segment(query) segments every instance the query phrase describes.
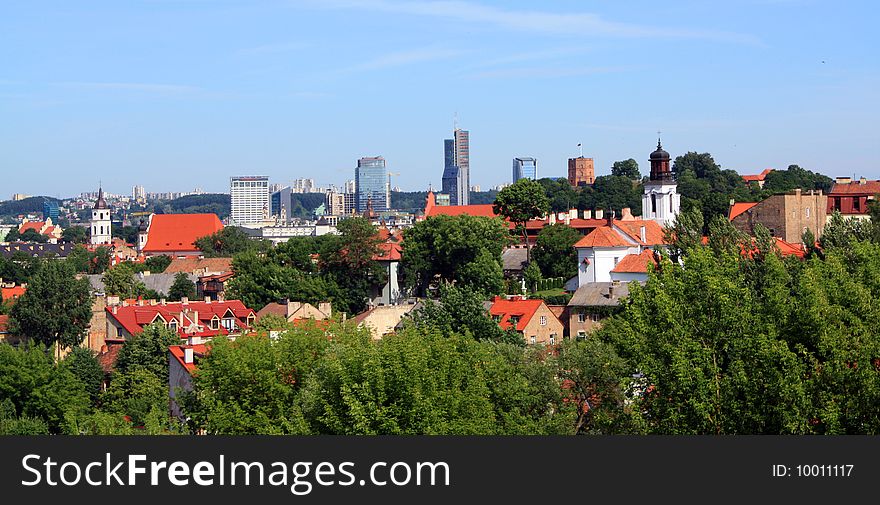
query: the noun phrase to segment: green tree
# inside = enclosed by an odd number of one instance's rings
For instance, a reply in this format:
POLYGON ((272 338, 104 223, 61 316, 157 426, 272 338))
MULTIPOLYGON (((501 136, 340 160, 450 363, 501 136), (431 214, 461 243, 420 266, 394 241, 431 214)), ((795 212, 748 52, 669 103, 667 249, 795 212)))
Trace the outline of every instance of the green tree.
POLYGON ((62 240, 65 242, 77 244, 84 244, 88 242, 89 236, 89 228, 82 226, 69 226, 62 231, 62 240))
POLYGON ((704 224, 703 215, 697 207, 682 211, 678 214, 672 225, 664 230, 664 240, 669 246, 669 250, 674 260, 676 261, 693 249, 700 246, 702 242, 704 224))
POLYGON ((628 207, 634 215, 642 214, 641 202, 643 188, 640 183, 624 176, 609 175, 607 176, 600 176, 596 178, 592 187, 586 187, 582 189, 578 208, 583 209, 602 209, 611 212, 617 212, 628 207))
POLYGON ((404 232, 402 265, 404 282, 419 294, 426 294, 432 288, 448 282, 467 284, 482 291, 485 296, 500 293, 503 286, 503 272, 501 266, 501 252, 510 241, 508 226, 501 219, 465 215, 459 216, 446 216, 440 215, 419 222, 404 232))
POLYGON ((46 243, 49 238, 33 229, 28 229, 21 233, 18 240, 25 242, 29 242, 46 243))
POLYGON ((180 272, 175 275, 174 281, 169 289, 168 298, 171 301, 179 301, 183 298, 194 299, 196 294, 196 287, 193 281, 189 279, 189 277, 185 272, 180 272))
POLYGON ((63 362, 64 366, 81 382, 93 405, 97 405, 103 385, 104 377, 104 372, 94 352, 90 348, 80 346, 73 348, 72 352, 66 356, 63 362))
POLYGON ((558 277, 563 277, 567 279, 577 274, 577 253, 573 246, 582 237, 573 227, 558 223, 544 228, 538 235, 533 253, 533 257, 544 276, 549 278, 558 277))
POLYGON ((137 367, 122 371, 118 371, 114 373, 109 387, 103 396, 103 403, 107 411, 121 415, 128 416, 132 425, 136 427, 145 426, 151 416, 159 415, 166 418, 169 407, 169 399, 167 379, 165 380, 145 368, 137 367))
POLYGON ((454 335, 469 336, 477 340, 496 341, 505 341, 521 345, 525 345, 522 336, 515 333, 509 334, 501 329, 497 322, 492 319, 484 305, 485 299, 476 291, 466 286, 456 286, 449 284, 441 285, 439 302, 427 300, 416 310, 406 324, 415 326, 419 328, 436 330, 448 337, 454 335))
POLYGON ((139 369, 145 370, 159 378, 161 383, 167 383, 169 346, 182 344, 180 336, 175 332, 158 323, 144 326, 143 331, 124 343, 118 354, 116 365, 116 371, 123 374, 139 369))
POLYGON ((641 176, 638 163, 635 159, 630 158, 630 159, 614 162, 611 169, 611 175, 616 176, 625 177, 632 180, 640 180, 641 176))
POLYGON ((102 277, 105 293, 123 298, 135 298, 143 289, 139 286, 140 282, 135 278, 133 268, 128 264, 123 262, 105 271, 102 277))
POLYGON ((232 226, 228 226, 213 234, 198 238, 195 242, 195 246, 203 253, 205 257, 232 257, 236 254, 251 250, 266 249, 266 244, 262 241, 258 241, 251 239, 249 235, 240 228, 232 226))
POLYGON ((546 215, 550 209, 549 201, 542 186, 538 183, 530 179, 524 178, 511 185, 506 187, 499 192, 493 207, 495 214, 503 217, 515 224, 522 233, 524 242, 530 255, 530 246, 527 235, 526 224, 529 220, 546 215))
POLYGON ((542 178, 537 181, 543 188, 550 204, 550 211, 556 213, 569 211, 570 209, 577 208, 579 199, 579 195, 566 178, 542 178))
POLYGON ((291 267, 282 266, 276 262, 249 250, 234 257, 232 266, 235 276, 229 281, 227 289, 231 296, 241 300, 246 306, 257 308, 284 298, 312 303, 329 300, 331 286, 326 280, 314 273, 306 273, 291 267))
POLYGON ((386 275, 384 270, 375 259, 379 251, 380 238, 377 230, 367 219, 356 217, 342 220, 337 227, 338 234, 325 242, 320 253, 320 269, 336 289, 331 289, 334 304, 341 312, 358 313, 365 309, 372 285, 381 286, 386 282, 386 275))
POLYGON ((14 227, 8 231, 4 241, 9 242, 14 242, 21 241, 21 235, 19 232, 18 228, 14 227))
POLYGON ((797 165, 789 165, 786 170, 774 170, 767 174, 762 190, 764 194, 781 194, 786 193, 795 189, 801 189, 805 191, 812 190, 820 190, 826 193, 830 192, 834 183, 830 177, 804 169, 797 165))
POLYGON ((58 348, 70 348, 80 344, 89 326, 92 314, 92 302, 88 280, 75 278, 74 271, 65 261, 48 261, 32 278, 25 293, 17 301, 11 309, 12 331, 34 341, 47 345, 57 344, 58 348))

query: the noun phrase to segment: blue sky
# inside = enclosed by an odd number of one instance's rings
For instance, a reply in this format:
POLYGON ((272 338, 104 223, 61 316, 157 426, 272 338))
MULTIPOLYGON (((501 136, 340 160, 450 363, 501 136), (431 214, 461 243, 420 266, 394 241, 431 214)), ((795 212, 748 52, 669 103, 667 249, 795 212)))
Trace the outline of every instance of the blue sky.
POLYGON ((878 118, 880 114, 880 37, 877 30, 880 8, 870 1, 769 0, 595 1, 227 0, 5 1, 0 8, 0 199, 15 192, 68 196, 94 189, 100 179, 110 192, 130 193, 132 184, 143 184, 148 191, 188 190, 227 191, 229 175, 262 174, 280 183, 307 176, 324 185, 352 178, 357 157, 383 155, 405 191, 439 186, 443 162, 443 139, 451 134, 454 113, 471 136, 471 182, 485 187, 509 181, 513 156, 536 156, 541 176, 564 176, 566 159, 577 154, 578 142, 596 161, 597 173, 608 173, 614 160, 636 158, 644 174, 659 129, 672 156, 689 151, 710 152, 723 167, 749 174, 794 163, 828 174, 880 178, 878 118))

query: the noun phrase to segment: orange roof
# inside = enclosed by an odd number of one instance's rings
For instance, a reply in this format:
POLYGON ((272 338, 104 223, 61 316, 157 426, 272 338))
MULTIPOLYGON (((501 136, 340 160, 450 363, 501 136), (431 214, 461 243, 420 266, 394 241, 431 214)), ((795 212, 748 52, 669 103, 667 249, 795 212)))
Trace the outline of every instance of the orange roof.
POLYGON ((19 228, 19 233, 23 233, 28 230, 33 230, 39 234, 41 230, 46 223, 44 222, 29 221, 22 224, 19 228))
POLYGON ((185 363, 184 358, 184 349, 188 348, 192 348, 193 350, 194 357, 199 357, 203 356, 207 353, 208 349, 205 344, 197 344, 193 345, 173 345, 168 347, 171 353, 186 370, 191 373, 197 369, 195 362, 191 363, 185 363))
POLYGON ((545 303, 539 299, 525 299, 519 298, 507 299, 496 296, 490 310, 490 315, 494 317, 496 316, 500 318, 498 324, 503 329, 510 329, 512 326, 510 319, 513 317, 518 318, 515 329, 523 332, 536 311, 545 303))
POLYGON ((21 286, 15 286, 10 288, 4 288, 0 289, 2 292, 2 301, 7 302, 11 300, 15 300, 25 294, 26 288, 21 286))
POLYGON ((619 220, 615 220, 614 225, 628 235, 632 239, 641 245, 647 245, 649 246, 665 244, 664 233, 663 229, 657 221, 650 220, 637 219, 628 221, 619 220), (641 228, 645 227, 645 241, 641 241, 641 228))
POLYGON ((646 273, 653 270, 658 264, 653 251, 649 249, 645 249, 639 254, 627 254, 610 272, 619 273, 646 273))
POLYGON ((186 258, 173 258, 169 265, 163 273, 191 273, 196 271, 215 272, 232 272, 232 258, 208 258, 188 257, 186 258))
POLYGON ((774 170, 768 168, 763 171, 757 175, 741 175, 742 179, 747 182, 753 182, 764 181, 766 177, 769 173, 774 170))
POLYGON ((806 254, 805 250, 801 247, 797 245, 787 242, 780 238, 775 238, 777 246, 782 256, 795 256, 801 259, 805 258, 806 254))
POLYGON ((378 244, 379 253, 373 256, 373 261, 401 261, 402 255, 401 256, 402 248, 398 243, 386 243, 388 242, 378 244))
POLYGON ((8 315, 0 315, 0 334, 8 333, 8 329, 9 317, 8 315))
POLYGON ((846 184, 837 183, 833 186, 831 191, 827 196, 844 195, 871 195, 880 194, 880 180, 876 181, 866 181, 863 185, 857 181, 846 184))
POLYGON ((194 244, 196 239, 215 233, 223 229, 223 225, 216 214, 154 214, 151 219, 149 227, 147 242, 144 248, 144 252, 158 253, 165 252, 198 251, 194 244))
POLYGON ((602 226, 595 229, 577 242, 574 246, 576 248, 601 247, 629 247, 634 245, 625 240, 621 235, 608 226, 602 226))
POLYGON ((479 205, 468 205, 446 206, 434 206, 427 209, 426 217, 431 217, 441 215, 448 215, 452 216, 465 215, 489 217, 496 217, 492 204, 483 204, 479 205))
POLYGON ((731 207, 729 211, 729 220, 731 221, 737 217, 750 209, 758 204, 760 202, 747 202, 743 203, 734 203, 731 207))

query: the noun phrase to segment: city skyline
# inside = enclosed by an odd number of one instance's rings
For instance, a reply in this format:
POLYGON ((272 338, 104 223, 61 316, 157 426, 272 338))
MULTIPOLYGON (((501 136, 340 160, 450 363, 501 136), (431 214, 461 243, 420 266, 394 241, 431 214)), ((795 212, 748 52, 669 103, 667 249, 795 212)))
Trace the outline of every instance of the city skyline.
POLYGON ((711 153, 721 166, 749 174, 794 164, 829 175, 880 178, 873 152, 879 138, 872 124, 880 109, 874 94, 880 75, 872 49, 879 45, 873 5, 863 0, 833 6, 810 0, 739 0, 715 6, 692 2, 604 4, 461 1, 244 2, 240 0, 178 1, 124 3, 11 2, 0 22, 0 51, 6 64, 0 74, 0 111, 9 120, 0 125, 0 148, 7 192, 68 197, 102 184, 107 192, 126 195, 137 184, 157 193, 199 187, 210 193, 225 193, 228 177, 244 173, 267 174, 274 182, 313 177, 321 186, 351 179, 352 160, 380 152, 399 174, 394 183, 409 191, 441 187, 442 146, 456 114, 474 136, 470 184, 491 187, 509 179, 510 159, 524 152, 542 161, 542 176, 566 177, 566 160, 576 156, 578 142, 595 162, 596 175, 608 174, 612 162, 633 157, 647 173, 645 152, 660 129, 672 158, 692 150, 711 153), (372 25, 371 37, 360 37, 358 27, 372 25))

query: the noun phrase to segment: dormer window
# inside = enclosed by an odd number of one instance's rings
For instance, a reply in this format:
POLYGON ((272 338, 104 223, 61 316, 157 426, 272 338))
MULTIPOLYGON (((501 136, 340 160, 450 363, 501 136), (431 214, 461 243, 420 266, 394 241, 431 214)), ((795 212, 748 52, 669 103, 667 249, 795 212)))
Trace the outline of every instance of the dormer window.
POLYGON ((168 329, 176 332, 178 328, 178 323, 176 319, 171 321, 168 324, 168 329))
POLYGON ((210 328, 213 330, 219 330, 220 324, 220 320, 219 318, 215 316, 210 322, 210 328))

